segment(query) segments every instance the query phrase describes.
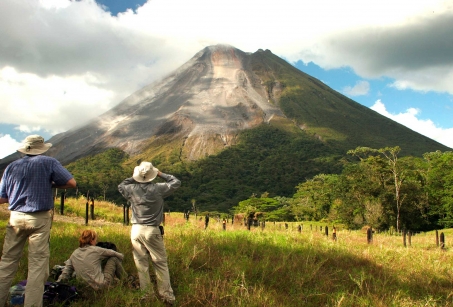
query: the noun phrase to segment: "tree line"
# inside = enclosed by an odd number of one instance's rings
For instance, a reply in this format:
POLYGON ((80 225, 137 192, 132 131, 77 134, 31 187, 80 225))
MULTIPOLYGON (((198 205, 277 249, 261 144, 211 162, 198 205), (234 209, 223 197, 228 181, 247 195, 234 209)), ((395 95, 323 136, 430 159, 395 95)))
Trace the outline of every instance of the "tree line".
POLYGON ((279 197, 269 198, 266 193, 258 197, 254 194, 249 199, 242 201, 233 209, 237 212, 265 212, 265 218, 271 220, 320 221, 324 220, 336 223, 341 223, 352 229, 357 229, 367 225, 377 229, 388 229, 393 227, 398 231, 405 229, 416 231, 423 231, 453 226, 453 152, 442 152, 438 151, 424 154, 422 158, 412 157, 399 157, 400 146, 376 149, 361 146, 347 153, 357 159, 346 163, 340 174, 319 174, 297 185, 297 191, 291 198, 279 197))
MULTIPOLYGON (((179 191, 166 201, 167 210, 185 212, 192 209, 195 200, 200 211, 215 211, 232 214, 236 212, 264 212, 263 218, 269 221, 327 221, 343 224, 350 228, 355 229, 368 225, 378 229, 390 229, 430 230, 453 226, 453 151, 425 153, 422 157, 400 156, 400 147, 389 147, 377 149, 362 147, 347 151, 349 159, 338 155, 324 163, 316 158, 322 148, 324 153, 328 152, 328 147, 319 147, 311 141, 305 142, 299 141, 298 156, 287 148, 298 143, 284 140, 284 136, 275 130, 273 137, 281 142, 281 146, 273 147, 269 137, 260 141, 252 135, 253 146, 247 147, 240 145, 213 157, 193 163, 157 164, 182 179, 184 183, 179 191)), ((118 149, 110 149, 98 155, 81 159, 67 166, 77 179, 78 190, 68 191, 68 195, 106 200, 122 205, 125 201, 117 190, 118 183, 131 176, 133 167, 127 154, 118 149)))

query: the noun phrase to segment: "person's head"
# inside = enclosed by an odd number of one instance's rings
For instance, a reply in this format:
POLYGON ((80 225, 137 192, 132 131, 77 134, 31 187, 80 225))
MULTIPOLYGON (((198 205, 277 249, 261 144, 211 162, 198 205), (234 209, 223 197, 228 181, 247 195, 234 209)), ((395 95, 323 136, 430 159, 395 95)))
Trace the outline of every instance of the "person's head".
POLYGON ((36 135, 31 135, 26 137, 22 144, 20 148, 16 150, 20 152, 29 155, 39 155, 44 153, 53 145, 50 143, 44 143, 44 139, 42 136, 36 135))
POLYGON ((132 176, 135 181, 142 183, 146 183, 150 182, 155 179, 158 173, 158 169, 153 166, 151 162, 141 162, 140 165, 136 166, 134 169, 133 176, 132 176))
POLYGON ((79 247, 83 247, 87 245, 96 245, 98 237, 96 231, 92 230, 84 230, 81 235, 79 239, 79 247))

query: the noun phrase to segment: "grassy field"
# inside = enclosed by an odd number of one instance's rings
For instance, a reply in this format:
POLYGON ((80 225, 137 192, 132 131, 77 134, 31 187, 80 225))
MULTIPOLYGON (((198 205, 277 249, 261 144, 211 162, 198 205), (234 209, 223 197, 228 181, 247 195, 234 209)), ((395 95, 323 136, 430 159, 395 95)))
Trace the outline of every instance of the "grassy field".
MULTIPOLYGON (((442 250, 436 245, 435 232, 412 235, 411 244, 404 247, 402 237, 375 233, 372 244, 368 244, 365 232, 337 229, 337 242, 324 235, 324 227, 333 225, 304 222, 302 232, 298 231, 298 223, 288 223, 288 229, 281 223, 267 223, 265 228, 254 227, 249 231, 242 225, 228 223, 224 232, 221 222, 211 217, 208 229, 204 230, 204 219, 196 219, 192 215, 187 223, 180 212, 166 215, 164 240, 167 248, 172 285, 177 299, 176 306, 325 306, 453 306, 452 251, 449 247, 449 238, 453 236, 453 229, 443 230, 446 240, 446 248, 442 250)), ((91 228, 98 232, 100 241, 110 241, 116 243, 120 252, 125 253, 124 268, 131 274, 136 274, 129 237, 130 227, 111 221, 122 221, 123 209, 100 203, 95 209, 97 219, 86 224, 83 218, 56 215, 51 234, 51 267, 64 262, 78 245, 78 237, 83 229, 91 228), (104 214, 104 220, 99 219, 103 210, 113 215, 104 214)), ((71 306, 140 306, 141 293, 122 284, 107 291, 95 292, 79 284, 83 298, 71 306)), ((8 213, 0 210, 0 243, 2 247, 8 213)), ((26 279, 27 259, 24 254, 15 282, 26 279)), ((77 213, 77 204, 69 201, 66 206, 68 214, 85 216, 85 211, 77 213)), ((151 306, 162 306, 158 301, 150 301, 151 306)))

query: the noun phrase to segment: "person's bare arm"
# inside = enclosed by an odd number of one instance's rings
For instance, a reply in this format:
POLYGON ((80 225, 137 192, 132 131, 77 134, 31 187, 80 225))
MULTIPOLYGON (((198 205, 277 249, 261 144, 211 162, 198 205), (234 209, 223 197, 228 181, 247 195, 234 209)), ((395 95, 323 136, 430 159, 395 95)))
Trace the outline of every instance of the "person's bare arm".
POLYGON ((51 187, 55 188, 64 189, 72 188, 76 188, 77 185, 75 179, 74 178, 70 179, 65 185, 56 186, 58 185, 54 185, 51 187))

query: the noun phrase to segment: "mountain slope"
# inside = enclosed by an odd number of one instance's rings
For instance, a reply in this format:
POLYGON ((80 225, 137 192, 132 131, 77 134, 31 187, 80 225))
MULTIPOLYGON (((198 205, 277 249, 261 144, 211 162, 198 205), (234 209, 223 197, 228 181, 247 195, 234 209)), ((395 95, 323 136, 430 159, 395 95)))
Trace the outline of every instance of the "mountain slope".
POLYGON ((184 143, 186 159, 194 160, 216 152, 226 146, 234 144, 236 131, 253 127, 268 120, 274 115, 283 115, 279 109, 267 102, 262 87, 250 68, 250 60, 247 54, 231 47, 220 45, 206 48, 198 53, 183 66, 163 80, 145 87, 124 100, 117 106, 85 126, 65 133, 50 140, 56 143, 51 153, 64 162, 72 161, 81 156, 99 151, 106 147, 118 147, 133 155, 141 151, 146 142, 153 136, 157 139, 168 136, 184 143), (77 150, 70 152, 64 149, 68 144, 72 144, 77 150))
POLYGON ((377 148, 399 145, 403 149, 401 154, 420 156, 425 152, 439 150, 450 150, 449 148, 383 116, 374 111, 369 109, 335 91, 320 81, 298 70, 267 50, 255 52, 252 56, 252 65, 254 73, 258 76, 266 86, 269 97, 283 111, 286 116, 295 122, 300 128, 322 140, 346 150, 362 146, 377 148))
POLYGON ((444 150, 448 148, 401 125, 361 105, 333 90, 318 80, 302 72, 267 50, 248 54, 230 46, 218 45, 204 48, 185 64, 161 81, 147 86, 128 97, 114 108, 85 126, 65 133, 49 140, 55 144, 49 153, 66 163, 87 155, 103 151, 106 147, 118 147, 132 156, 144 151, 152 155, 153 148, 167 144, 178 152, 181 160, 194 160, 211 155, 237 143, 236 137, 239 131, 252 128, 274 120, 288 120, 301 130, 345 151, 362 145, 377 148, 397 145, 404 149, 402 153, 419 156, 428 151, 444 150))

